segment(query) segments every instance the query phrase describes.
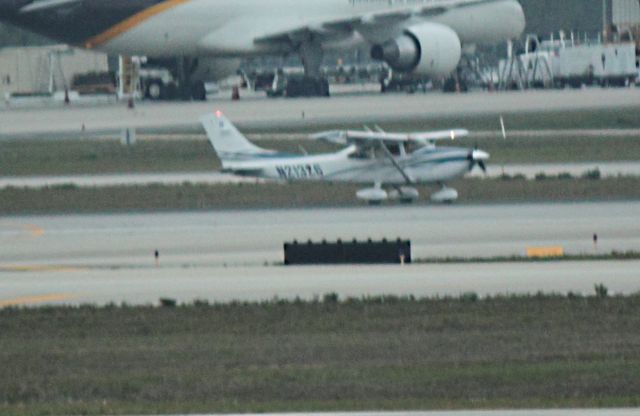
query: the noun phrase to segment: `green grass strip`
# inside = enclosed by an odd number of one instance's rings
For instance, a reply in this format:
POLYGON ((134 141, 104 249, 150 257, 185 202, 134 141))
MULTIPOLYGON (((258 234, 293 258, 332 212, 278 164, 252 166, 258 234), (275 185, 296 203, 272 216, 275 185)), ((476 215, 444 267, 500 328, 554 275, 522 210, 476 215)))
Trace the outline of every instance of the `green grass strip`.
POLYGON ((388 296, 339 300, 331 293, 318 301, 278 300, 257 303, 195 304, 172 307, 49 307, 34 309, 11 308, 0 310, 0 363, 4 372, 0 382, 0 413, 18 415, 89 414, 155 414, 201 412, 285 412, 289 411, 457 409, 639 406, 640 340, 640 297, 585 297, 573 295, 501 296, 484 299, 470 297, 431 299, 388 296))

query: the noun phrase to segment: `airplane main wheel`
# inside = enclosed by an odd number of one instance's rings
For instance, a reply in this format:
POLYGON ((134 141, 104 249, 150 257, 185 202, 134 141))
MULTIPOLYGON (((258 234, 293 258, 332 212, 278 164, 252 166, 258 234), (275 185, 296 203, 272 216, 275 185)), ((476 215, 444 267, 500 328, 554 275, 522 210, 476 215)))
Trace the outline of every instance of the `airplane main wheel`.
POLYGON ((285 95, 292 98, 299 97, 326 97, 330 96, 328 79, 324 78, 305 77, 290 77, 287 81, 285 95))
POLYGON ((204 82, 200 81, 194 83, 191 87, 191 98, 196 101, 206 101, 206 91, 205 87, 204 82))
POLYGON ((173 100, 177 99, 179 95, 179 91, 178 86, 174 83, 169 83, 165 88, 165 96, 167 100, 173 100))
POLYGON ((319 96, 325 97, 329 97, 330 96, 329 83, 327 79, 323 78, 319 80, 319 92, 320 92, 319 96))
POLYGON ((146 95, 148 99, 155 100, 159 100, 163 98, 164 92, 164 88, 160 80, 151 80, 147 86, 146 95))

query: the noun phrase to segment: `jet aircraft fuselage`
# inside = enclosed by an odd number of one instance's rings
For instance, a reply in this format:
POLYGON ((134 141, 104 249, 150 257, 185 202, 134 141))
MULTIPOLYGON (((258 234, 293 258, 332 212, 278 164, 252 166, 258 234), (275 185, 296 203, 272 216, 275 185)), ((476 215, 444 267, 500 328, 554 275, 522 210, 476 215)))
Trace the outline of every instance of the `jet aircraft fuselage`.
POLYGON ((271 36, 306 29, 311 36, 322 37, 324 49, 341 48, 364 42, 382 42, 401 34, 406 27, 428 21, 438 23, 453 29, 463 43, 477 44, 492 43, 519 36, 524 28, 524 16, 520 4, 514 0, 225 0, 0 0, 0 19, 69 44, 103 50, 110 53, 156 57, 181 56, 242 56, 254 54, 289 52, 294 46, 291 41, 271 36), (426 6, 429 10, 419 15, 395 14, 391 12, 426 6), (392 13, 385 19, 366 21, 377 13, 392 13), (353 30, 345 36, 348 28, 353 30), (334 21, 341 24, 331 26, 334 21))

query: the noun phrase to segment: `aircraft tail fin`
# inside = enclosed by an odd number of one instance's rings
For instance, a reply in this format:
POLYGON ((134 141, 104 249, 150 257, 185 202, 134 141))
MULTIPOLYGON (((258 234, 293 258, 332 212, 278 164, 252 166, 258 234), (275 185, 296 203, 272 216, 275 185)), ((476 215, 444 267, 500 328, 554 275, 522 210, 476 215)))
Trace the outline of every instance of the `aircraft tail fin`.
POLYGON ((243 135, 236 128, 219 110, 217 112, 205 115, 201 117, 201 121, 210 142, 222 162, 224 167, 230 162, 247 160, 259 154, 271 153, 269 151, 261 148, 253 144, 243 135))

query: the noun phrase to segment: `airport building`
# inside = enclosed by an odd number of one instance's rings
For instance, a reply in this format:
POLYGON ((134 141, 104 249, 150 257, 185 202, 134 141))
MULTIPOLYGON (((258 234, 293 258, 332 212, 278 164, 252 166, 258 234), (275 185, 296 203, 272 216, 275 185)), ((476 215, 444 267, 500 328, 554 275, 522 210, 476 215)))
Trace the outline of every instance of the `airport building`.
POLYGON ((636 26, 640 25, 640 1, 636 0, 613 0, 612 9, 612 23, 617 26, 636 26))
POLYGON ((0 97, 4 97, 9 94, 62 91, 70 87, 73 77, 77 74, 108 71, 107 55, 75 48, 71 48, 65 45, 52 45, 50 46, 26 47, 12 47, 0 49, 0 97))

